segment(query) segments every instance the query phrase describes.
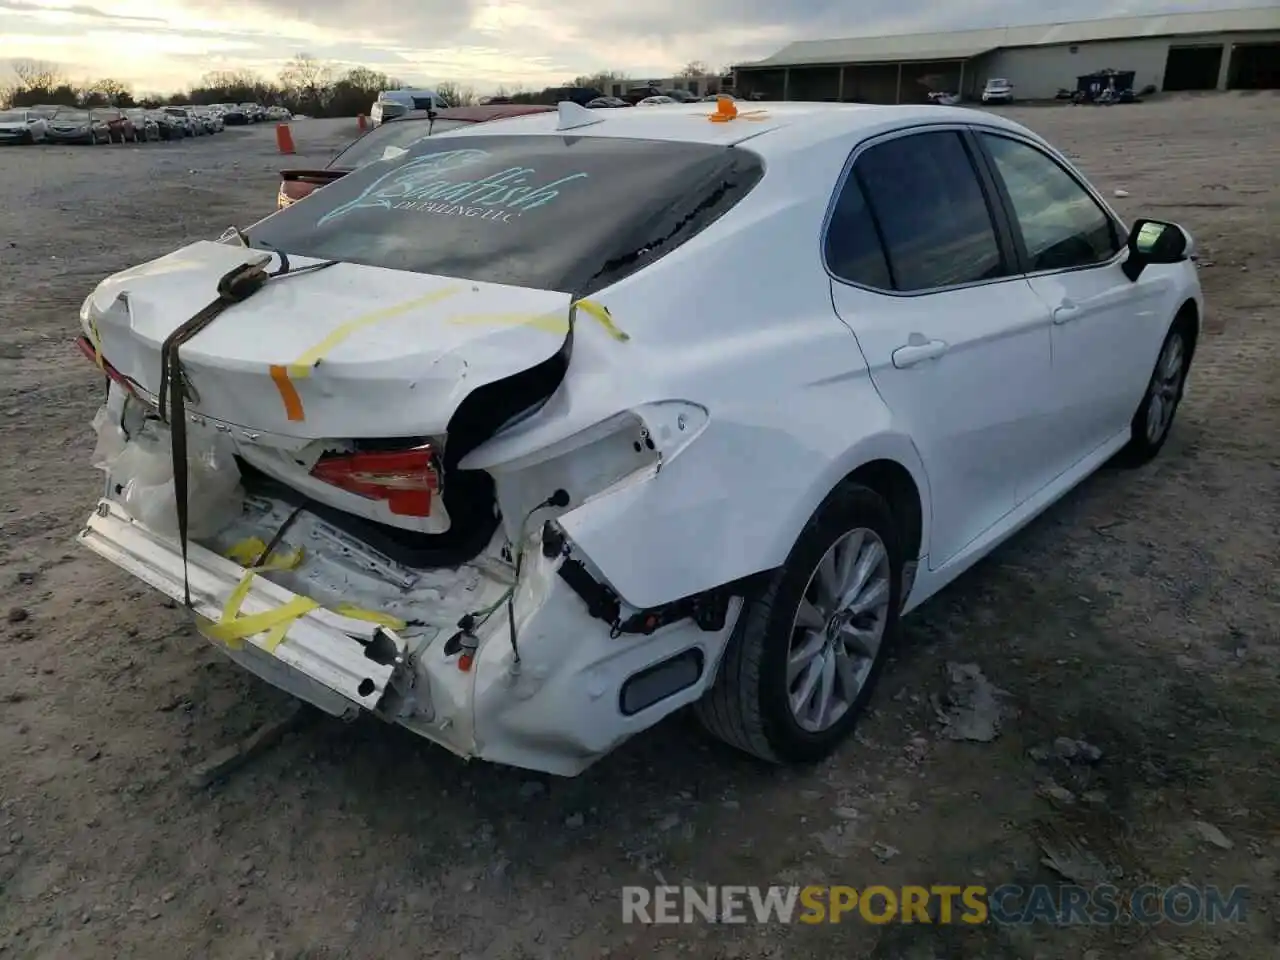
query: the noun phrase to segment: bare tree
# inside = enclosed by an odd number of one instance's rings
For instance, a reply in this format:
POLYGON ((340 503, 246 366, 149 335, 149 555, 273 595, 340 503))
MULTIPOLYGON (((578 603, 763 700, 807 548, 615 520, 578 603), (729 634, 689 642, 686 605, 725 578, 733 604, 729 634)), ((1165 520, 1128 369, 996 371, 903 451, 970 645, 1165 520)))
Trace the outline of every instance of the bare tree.
POLYGON ((52 90, 65 82, 60 70, 54 64, 27 59, 13 61, 12 69, 16 79, 15 90, 52 90))
POLYGON ((90 90, 101 97, 106 103, 117 106, 129 106, 133 103, 131 88, 123 82, 110 78, 103 78, 87 85, 90 90))
POLYGON ((451 106, 457 107, 474 105, 477 99, 474 89, 462 86, 453 82, 446 81, 435 85, 436 92, 451 106))
POLYGON ((688 78, 704 76, 711 73, 711 72, 705 61, 696 60, 688 63, 679 71, 678 76, 688 78))
POLYGON ((296 102, 314 111, 318 111, 324 105, 330 84, 332 71, 328 65, 307 53, 299 53, 281 70, 280 81, 285 90, 292 95, 296 102))
POLYGON ((578 87, 594 88, 607 95, 611 93, 612 86, 619 83, 625 87, 629 84, 628 74, 620 71, 602 71, 595 74, 576 77, 570 85, 578 87))

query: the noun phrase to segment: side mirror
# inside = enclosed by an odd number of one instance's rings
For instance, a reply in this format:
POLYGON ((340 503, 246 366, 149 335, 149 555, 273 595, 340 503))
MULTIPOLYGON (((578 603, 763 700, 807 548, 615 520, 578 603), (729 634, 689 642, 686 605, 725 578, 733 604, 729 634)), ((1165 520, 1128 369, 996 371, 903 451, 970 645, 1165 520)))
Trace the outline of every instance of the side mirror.
POLYGON ((1133 226, 1126 242, 1128 257, 1121 266, 1127 278, 1135 283, 1147 266, 1154 264, 1173 264, 1187 260, 1192 256, 1194 244, 1188 232, 1177 224, 1140 218, 1133 226))

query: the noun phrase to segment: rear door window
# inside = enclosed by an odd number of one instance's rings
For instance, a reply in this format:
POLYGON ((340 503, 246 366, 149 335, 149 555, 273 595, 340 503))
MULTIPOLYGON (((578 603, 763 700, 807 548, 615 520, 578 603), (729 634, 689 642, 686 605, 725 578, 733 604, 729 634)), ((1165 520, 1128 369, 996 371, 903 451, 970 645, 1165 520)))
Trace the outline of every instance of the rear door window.
POLYGON ((474 136, 459 133, 419 140, 402 157, 372 162, 252 227, 248 235, 252 245, 298 255, 583 295, 611 283, 670 252, 730 210, 763 175, 761 160, 748 150, 718 145, 562 135, 474 136))
POLYGON ((991 213, 975 168, 959 131, 946 130, 910 134, 871 146, 856 161, 855 170, 881 231, 895 290, 917 292, 993 279, 1007 274, 991 213))

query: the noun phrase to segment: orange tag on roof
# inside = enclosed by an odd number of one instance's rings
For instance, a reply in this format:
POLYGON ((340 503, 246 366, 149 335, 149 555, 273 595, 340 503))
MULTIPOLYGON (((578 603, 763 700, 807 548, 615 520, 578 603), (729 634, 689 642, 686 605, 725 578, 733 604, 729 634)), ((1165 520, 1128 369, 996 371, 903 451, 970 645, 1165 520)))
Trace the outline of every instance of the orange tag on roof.
POLYGON ((717 107, 716 112, 708 115, 711 122, 729 122, 737 117, 738 111, 732 99, 725 97, 720 97, 717 101, 717 107))

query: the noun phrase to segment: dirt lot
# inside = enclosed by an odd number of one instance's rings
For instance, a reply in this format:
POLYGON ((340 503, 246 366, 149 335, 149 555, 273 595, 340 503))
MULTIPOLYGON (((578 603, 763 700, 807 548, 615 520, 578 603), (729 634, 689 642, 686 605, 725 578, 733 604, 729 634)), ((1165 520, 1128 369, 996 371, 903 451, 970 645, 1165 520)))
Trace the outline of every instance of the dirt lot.
MULTIPOLYGON (((0 155, 0 577, 0 955, 28 957, 587 957, 616 956, 963 958, 1275 958, 1280 952, 1280 576, 1280 333, 1273 319, 1280 283, 1279 98, 1223 95, 1112 108, 1028 108, 1009 111, 1068 149, 1129 216, 1144 214, 1184 222, 1199 238, 1209 314, 1183 412, 1160 459, 1136 474, 1105 470, 908 621, 906 641, 859 736, 827 764, 804 772, 764 768, 708 742, 678 717, 571 782, 472 764, 374 721, 306 727, 219 785, 195 792, 183 780, 189 767, 287 708, 287 699, 234 667, 188 629, 182 613, 72 543, 100 487, 87 461, 101 381, 71 346, 80 301, 101 277, 270 210, 280 161, 266 125, 184 143, 90 148, 19 148, 0 155), (618 889, 622 884, 935 884, 1059 882, 1040 858, 1046 837, 1080 844, 1118 872, 1117 884, 1250 886, 1244 924, 1145 927, 778 925, 623 926, 618 889), (976 663, 1018 710, 993 742, 955 742, 941 735, 932 698, 947 696, 947 662, 976 663), (1034 749, 1059 737, 1083 738, 1103 752, 1095 765, 1039 760, 1034 749)), ((298 165, 322 160, 351 133, 351 122, 297 122, 298 165)))

